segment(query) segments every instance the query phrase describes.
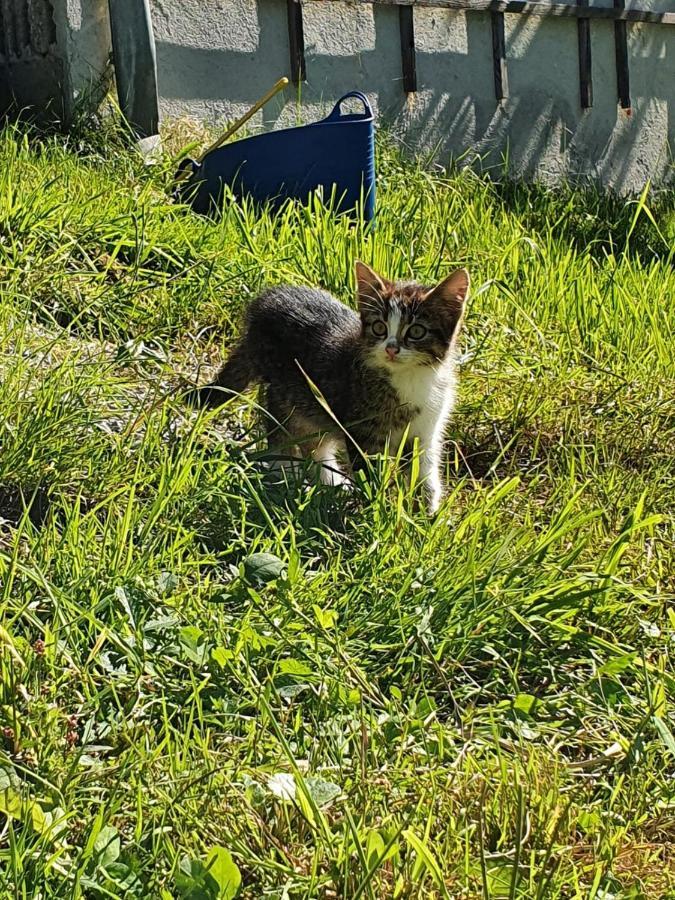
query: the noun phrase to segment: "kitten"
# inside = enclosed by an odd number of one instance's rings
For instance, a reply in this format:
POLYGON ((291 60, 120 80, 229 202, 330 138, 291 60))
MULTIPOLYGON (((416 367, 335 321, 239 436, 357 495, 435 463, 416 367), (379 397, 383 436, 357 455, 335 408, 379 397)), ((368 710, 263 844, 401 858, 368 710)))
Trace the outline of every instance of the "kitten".
POLYGON ((469 291, 469 274, 461 268, 432 288, 411 282, 390 282, 361 262, 356 263, 359 314, 323 291, 304 287, 275 287, 261 294, 248 308, 243 334, 214 382, 190 393, 190 401, 199 405, 217 406, 255 382, 264 385, 269 416, 268 437, 270 449, 282 450, 293 444, 294 456, 310 456, 322 465, 322 481, 335 484, 347 479, 339 460, 346 450, 353 468, 362 464, 362 453, 382 452, 386 441, 395 453, 407 428, 408 443, 417 437, 422 451, 420 465, 426 488, 430 512, 436 512, 442 499, 441 456, 445 428, 454 404, 456 380, 455 345, 469 291), (316 398, 317 389, 325 403, 316 398))

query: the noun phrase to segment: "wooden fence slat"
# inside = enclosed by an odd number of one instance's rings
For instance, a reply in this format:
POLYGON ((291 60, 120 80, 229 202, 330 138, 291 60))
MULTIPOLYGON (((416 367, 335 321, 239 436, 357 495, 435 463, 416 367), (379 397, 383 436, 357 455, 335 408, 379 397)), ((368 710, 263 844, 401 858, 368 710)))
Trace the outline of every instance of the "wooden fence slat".
MULTIPOLYGON (((618 98, 621 108, 630 110, 631 104, 627 36, 626 21, 614 21, 617 83, 618 98)), ((624 0, 614 0, 614 9, 624 10, 624 0)))
POLYGON ((399 21, 402 65, 403 87, 406 93, 417 92, 417 83, 413 7, 409 5, 405 6, 401 5, 399 9, 399 21))
POLYGON ((302 4, 297 0, 287 0, 287 14, 288 24, 291 80, 295 85, 306 80, 306 71, 304 49, 304 38, 302 4))
POLYGON ((492 12, 491 17, 493 64, 495 96, 498 104, 508 97, 508 76, 506 64, 505 33, 504 13, 492 12))
MULTIPOLYGON (((675 25, 675 12, 659 12, 647 10, 641 8, 581 7, 564 3, 544 3, 531 0, 354 0, 362 4, 405 6, 417 6, 431 8, 440 8, 464 11, 484 11, 531 15, 539 17, 601 19, 628 22, 645 22, 653 24, 675 25)), ((338 2, 338 0, 303 0, 303 2, 338 2)))
MULTIPOLYGON (((579 67, 580 101, 582 109, 587 109, 593 107, 592 65, 590 23, 589 18, 578 18, 578 45, 579 67)), ((588 0, 577 0, 578 6, 583 7, 588 7, 588 0)))

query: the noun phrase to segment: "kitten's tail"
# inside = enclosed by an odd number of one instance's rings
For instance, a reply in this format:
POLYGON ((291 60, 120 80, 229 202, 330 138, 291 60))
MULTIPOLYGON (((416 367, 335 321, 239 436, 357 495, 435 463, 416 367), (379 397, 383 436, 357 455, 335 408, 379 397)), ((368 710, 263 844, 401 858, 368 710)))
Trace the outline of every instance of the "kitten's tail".
POLYGON ((243 392, 256 377, 255 373, 252 367, 250 356, 242 343, 234 348, 229 357, 213 382, 189 392, 186 398, 187 402, 194 406, 215 408, 228 401, 235 394, 243 392))

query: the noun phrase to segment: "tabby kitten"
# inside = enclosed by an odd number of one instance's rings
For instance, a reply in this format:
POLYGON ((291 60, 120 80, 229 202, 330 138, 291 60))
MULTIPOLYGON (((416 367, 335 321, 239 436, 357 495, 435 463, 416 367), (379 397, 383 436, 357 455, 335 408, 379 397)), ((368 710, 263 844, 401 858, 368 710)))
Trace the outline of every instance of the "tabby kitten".
POLYGON ((454 403, 456 380, 455 345, 469 289, 469 274, 464 268, 454 272, 435 287, 385 280, 362 262, 356 262, 359 314, 323 291, 304 287, 275 287, 261 294, 248 308, 243 334, 214 382, 192 392, 189 399, 199 405, 217 406, 255 382, 265 386, 265 407, 269 414, 268 439, 271 450, 293 447, 293 456, 310 456, 322 465, 322 480, 335 485, 347 477, 340 461, 346 451, 353 468, 362 464, 362 453, 381 452, 386 442, 396 452, 406 430, 409 444, 417 437, 422 453, 420 463, 431 513, 436 512, 442 499, 441 456, 445 428, 454 403), (317 388, 325 403, 316 399, 317 388))

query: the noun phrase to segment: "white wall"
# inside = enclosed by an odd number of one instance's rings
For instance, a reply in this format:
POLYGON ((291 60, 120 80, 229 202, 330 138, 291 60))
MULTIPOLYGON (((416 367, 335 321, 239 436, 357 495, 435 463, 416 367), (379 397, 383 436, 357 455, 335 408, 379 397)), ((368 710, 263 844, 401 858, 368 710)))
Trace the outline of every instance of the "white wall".
MULTIPOLYGON (((675 150, 675 25, 628 25, 632 107, 629 115, 617 103, 613 22, 592 21, 594 106, 585 112, 579 107, 577 22, 510 15, 505 16, 510 98, 498 107, 493 92, 490 15, 419 7, 414 10, 418 92, 407 99, 402 89, 398 9, 340 2, 306 2, 303 8, 308 83, 301 86, 302 116, 307 121, 321 116, 343 92, 358 88, 369 95, 382 120, 393 124, 401 137, 414 146, 432 147, 440 143, 440 160, 476 152, 498 166, 507 154, 511 173, 552 180, 567 175, 596 178, 619 191, 639 191, 647 178, 660 182, 672 172, 669 146, 675 150)), ((241 113, 289 68, 286 4, 281 0, 206 0, 194 5, 178 0, 152 0, 162 112, 170 116, 190 115, 220 123, 241 113)), ((297 114, 294 91, 287 88, 285 101, 273 101, 259 117, 259 125, 293 124, 297 114)), ((671 0, 640 0, 643 7, 662 11, 673 10, 671 0)))
MULTIPOLYGON (((508 156, 510 173, 554 181, 562 176, 597 178, 619 192, 638 192, 648 177, 658 183, 673 175, 671 148, 675 154, 675 25, 628 24, 632 109, 627 114, 617 104, 613 22, 591 22, 593 65, 594 106, 589 110, 580 109, 576 21, 505 15, 509 98, 498 107, 494 97, 490 15, 418 7, 414 9, 417 55, 418 93, 405 97, 402 87, 398 10, 394 7, 342 2, 307 2, 303 6, 307 81, 299 90, 290 87, 258 116, 256 126, 268 128, 313 120, 327 112, 342 93, 355 89, 368 93, 382 123, 389 123, 411 147, 439 147, 439 160, 478 154, 497 167, 508 156)), ((241 114, 283 74, 289 74, 288 32, 285 0, 150 0, 156 41, 161 109, 164 116, 189 116, 221 124, 241 114)), ((103 0, 54 0, 77 26, 71 38, 71 89, 76 91, 104 59, 109 45, 103 0)), ((674 0, 634 0, 643 8, 672 12, 674 0)), ((612 0, 590 0, 595 5, 612 5, 612 0)))

